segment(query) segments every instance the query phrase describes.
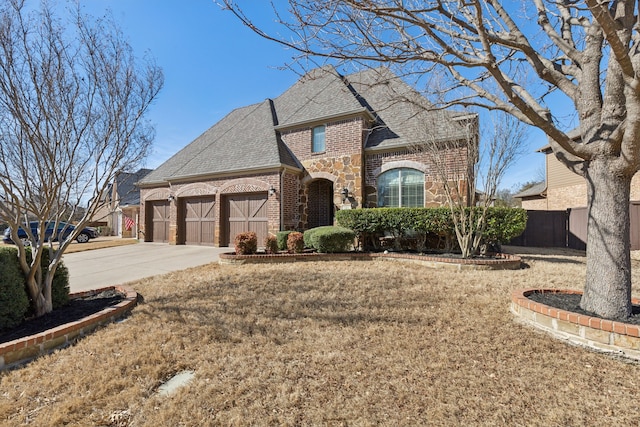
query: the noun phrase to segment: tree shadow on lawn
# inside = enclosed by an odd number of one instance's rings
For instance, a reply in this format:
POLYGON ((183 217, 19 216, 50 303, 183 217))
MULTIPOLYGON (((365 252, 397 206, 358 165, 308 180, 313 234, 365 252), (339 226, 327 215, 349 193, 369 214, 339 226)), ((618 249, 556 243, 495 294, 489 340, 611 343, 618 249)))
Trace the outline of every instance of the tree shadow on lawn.
MULTIPOLYGON (((364 325, 427 325, 431 322, 428 318, 429 307, 439 303, 438 297, 424 301, 405 297, 388 300, 381 298, 372 300, 362 296, 350 299, 347 291, 336 292, 333 296, 318 293, 319 287, 301 284, 289 287, 275 287, 268 289, 259 284, 250 287, 236 282, 215 283, 216 289, 208 289, 205 294, 199 289, 189 289, 187 293, 148 298, 134 310, 140 315, 149 316, 155 322, 176 323, 204 328, 212 339, 223 342, 234 342, 243 337, 262 336, 279 345, 294 338, 297 328, 304 328, 307 320, 317 322, 318 326, 357 327, 364 325), (247 292, 246 296, 238 295, 247 292)), ((400 293, 403 289, 395 288, 400 293)))

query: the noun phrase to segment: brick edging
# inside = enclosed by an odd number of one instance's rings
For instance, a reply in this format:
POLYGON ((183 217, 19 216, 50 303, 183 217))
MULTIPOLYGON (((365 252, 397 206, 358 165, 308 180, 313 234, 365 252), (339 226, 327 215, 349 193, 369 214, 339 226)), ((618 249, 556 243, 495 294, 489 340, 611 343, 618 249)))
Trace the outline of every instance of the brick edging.
POLYGON ((482 258, 464 259, 439 256, 422 255, 395 253, 373 253, 363 252, 341 253, 313 253, 288 254, 290 253, 268 254, 240 255, 233 253, 223 253, 219 255, 220 264, 271 263, 309 261, 340 261, 381 259, 416 262, 431 267, 448 267, 458 269, 519 269, 521 265, 521 258, 515 255, 499 253, 495 258, 490 259, 482 258))
POLYGON ((130 288, 122 286, 110 286, 104 288, 71 294, 69 299, 75 299, 97 294, 109 290, 115 290, 124 294, 124 299, 117 304, 106 308, 99 312, 74 322, 71 322, 37 334, 0 344, 0 371, 10 368, 33 359, 60 347, 68 345, 101 325, 111 322, 121 317, 128 312, 137 304, 138 294, 130 288))
MULTIPOLYGON (((512 292, 511 312, 525 322, 550 333, 555 337, 567 340, 572 343, 602 351, 615 353, 640 361, 640 326, 572 312, 552 307, 531 300, 527 297, 534 293, 560 293, 582 295, 582 291, 574 290, 550 289, 518 289, 512 292)), ((632 305, 640 304, 640 300, 632 297, 632 305)))

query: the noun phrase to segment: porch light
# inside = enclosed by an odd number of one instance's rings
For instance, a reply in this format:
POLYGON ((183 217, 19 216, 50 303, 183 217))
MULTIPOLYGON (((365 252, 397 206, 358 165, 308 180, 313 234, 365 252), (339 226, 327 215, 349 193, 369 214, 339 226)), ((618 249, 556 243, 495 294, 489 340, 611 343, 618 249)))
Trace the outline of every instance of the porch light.
POLYGON ((345 202, 347 200, 349 193, 348 187, 347 189, 346 187, 342 189, 341 192, 343 202, 345 202))
POLYGON ((276 190, 272 184, 268 190, 268 195, 271 196, 275 195, 276 191, 276 190))
POLYGON ((175 200, 175 196, 171 195, 170 194, 167 198, 167 201, 171 202, 175 200))

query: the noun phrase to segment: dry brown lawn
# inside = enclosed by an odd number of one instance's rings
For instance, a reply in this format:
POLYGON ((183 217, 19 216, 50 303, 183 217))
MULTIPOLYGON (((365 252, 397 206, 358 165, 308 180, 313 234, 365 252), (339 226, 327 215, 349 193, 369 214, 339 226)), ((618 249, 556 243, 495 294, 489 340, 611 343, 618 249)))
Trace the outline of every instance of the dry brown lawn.
MULTIPOLYGON (((69 245, 65 251, 65 253, 81 252, 84 251, 125 245, 136 244, 138 243, 137 239, 106 238, 99 238, 96 240, 91 240, 86 243, 81 243, 73 242, 69 245)), ((16 247, 12 244, 0 243, 0 246, 11 247, 16 247)), ((58 245, 55 242, 54 245, 58 245)))
POLYGON ((82 251, 106 248, 111 247, 127 245, 136 244, 138 243, 137 239, 128 239, 116 238, 110 239, 98 238, 98 240, 91 240, 86 243, 81 243, 73 242, 69 245, 65 251, 65 253, 81 252, 82 251))
MULTIPOLYGON (((533 251, 523 256, 528 268, 517 271, 461 272, 428 269, 417 265, 381 261, 232 266, 209 265, 134 283, 145 300, 124 323, 109 325, 75 345, 39 359, 22 368, 0 374, 0 425, 56 425, 205 426, 209 425, 294 426, 409 426, 424 425, 587 426, 640 425, 637 393, 640 385, 640 366, 560 342, 515 321, 509 310, 511 290, 522 287, 581 287, 584 275, 584 259, 580 253, 564 252, 541 254, 533 251), (194 380, 167 398, 155 393, 162 383, 182 370, 194 370, 194 380)), ((634 273, 637 280, 640 263, 634 261, 634 273)))

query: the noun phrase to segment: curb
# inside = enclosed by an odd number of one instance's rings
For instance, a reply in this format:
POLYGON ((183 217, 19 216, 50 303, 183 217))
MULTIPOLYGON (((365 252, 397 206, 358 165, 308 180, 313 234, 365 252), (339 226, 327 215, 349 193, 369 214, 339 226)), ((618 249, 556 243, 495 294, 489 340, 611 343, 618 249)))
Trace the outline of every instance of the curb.
POLYGON ((70 299, 85 297, 109 290, 114 290, 124 293, 125 297, 122 301, 99 312, 77 321, 68 323, 37 334, 0 344, 0 371, 9 369, 32 360, 41 355, 46 354, 58 348, 72 344, 82 337, 99 327, 114 321, 131 311, 137 303, 138 294, 130 288, 121 286, 110 286, 103 288, 71 294, 70 299))
MULTIPOLYGON (((603 352, 617 354, 635 360, 640 360, 640 326, 567 311, 549 306, 531 300, 527 297, 534 293, 560 293, 582 295, 582 291, 554 289, 519 289, 512 292, 511 312, 525 323, 549 333, 556 338, 568 341, 574 344, 603 352)), ((632 297, 632 304, 640 306, 640 300, 632 297)))

